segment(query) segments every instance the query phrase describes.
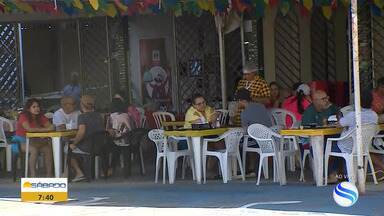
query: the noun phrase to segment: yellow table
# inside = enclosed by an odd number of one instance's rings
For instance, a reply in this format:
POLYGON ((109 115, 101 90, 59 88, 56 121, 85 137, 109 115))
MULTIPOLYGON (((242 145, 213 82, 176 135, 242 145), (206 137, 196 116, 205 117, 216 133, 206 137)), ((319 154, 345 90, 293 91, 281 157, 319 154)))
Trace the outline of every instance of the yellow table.
POLYGON ((61 137, 74 137, 78 131, 74 130, 65 130, 67 131, 63 131, 41 132, 27 132, 26 135, 26 148, 25 177, 29 176, 28 175, 28 161, 29 153, 28 155, 29 149, 29 139, 32 138, 51 138, 52 140, 52 145, 53 157, 54 163, 55 177, 58 178, 60 177, 61 169, 61 143, 60 141, 61 137))
POLYGON ((230 129, 228 128, 215 128, 217 129, 197 130, 180 130, 164 131, 165 139, 167 141, 167 137, 171 136, 180 137, 187 137, 191 139, 192 146, 194 154, 195 169, 195 173, 196 179, 198 184, 201 184, 202 170, 202 160, 201 153, 202 137, 207 136, 216 135, 220 135, 224 133, 230 129))
MULTIPOLYGON (((290 129, 280 130, 280 134, 284 136, 309 136, 310 140, 310 144, 312 148, 313 152, 314 168, 314 176, 317 186, 324 186, 324 173, 323 169, 324 161, 323 156, 324 158, 324 136, 329 135, 333 135, 340 134, 344 128, 338 127, 333 127, 331 128, 324 128, 302 129, 290 129)), ((285 167, 282 167, 283 171, 282 172, 282 184, 286 184, 285 167)), ((378 127, 379 130, 384 130, 384 124, 379 124, 378 127)))

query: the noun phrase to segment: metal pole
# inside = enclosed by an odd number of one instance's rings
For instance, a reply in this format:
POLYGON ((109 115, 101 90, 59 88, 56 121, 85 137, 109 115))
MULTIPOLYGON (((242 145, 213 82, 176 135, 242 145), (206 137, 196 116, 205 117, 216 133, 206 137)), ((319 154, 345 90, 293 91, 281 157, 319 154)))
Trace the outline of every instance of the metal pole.
POLYGON ((353 91, 352 84, 352 63, 351 64, 352 54, 351 56, 352 51, 351 46, 352 48, 351 28, 351 11, 349 11, 348 16, 348 24, 347 28, 348 40, 348 66, 349 64, 348 71, 348 77, 349 95, 349 104, 353 104, 354 102, 352 96, 353 91))
POLYGON ((173 48, 173 55, 174 63, 173 61, 174 74, 174 78, 172 81, 172 93, 175 92, 177 93, 171 95, 175 95, 175 98, 171 98, 174 100, 175 108, 177 112, 182 112, 181 109, 180 103, 179 86, 178 82, 179 80, 178 66, 177 50, 176 30, 175 16, 176 15, 172 14, 172 24, 173 48))
POLYGON ((22 32, 21 23, 18 23, 18 39, 19 49, 20 73, 21 92, 21 95, 20 93, 22 104, 24 104, 25 94, 24 75, 24 69, 23 52, 23 43, 22 32))
POLYGON ((107 54, 106 58, 107 62, 106 61, 107 65, 108 80, 109 90, 109 100, 113 99, 112 98, 112 82, 111 73, 110 56, 110 51, 109 36, 108 21, 108 17, 105 17, 105 22, 106 40, 106 44, 107 54))
POLYGON ((355 95, 354 93, 355 106, 356 128, 356 141, 355 146, 356 144, 357 162, 357 173, 358 189, 360 193, 365 193, 365 178, 363 162, 362 149, 362 141, 361 118, 360 94, 359 64, 359 46, 358 39, 359 41, 358 34, 358 17, 357 4, 357 0, 351 0, 351 9, 352 33, 351 31, 352 37, 352 47, 353 67, 354 85, 354 89, 355 95))
POLYGON ((371 39, 371 63, 372 81, 372 85, 375 89, 376 85, 376 81, 375 83, 376 78, 375 69, 375 64, 374 57, 375 59, 374 50, 374 35, 373 30, 374 32, 374 26, 373 21, 374 23, 373 15, 371 10, 369 10, 370 12, 370 17, 371 39))
POLYGON ((84 79, 85 81, 84 75, 82 71, 82 58, 81 45, 81 41, 80 26, 80 22, 78 18, 76 21, 77 34, 78 46, 79 63, 79 73, 81 78, 80 82, 81 84, 82 90, 83 92, 85 88, 84 83, 84 79))
POLYGON ((221 83, 222 103, 222 107, 223 109, 227 109, 227 99, 226 84, 226 80, 225 61, 225 48, 223 35, 222 22, 222 18, 218 15, 216 15, 217 22, 218 26, 219 46, 220 60, 220 65, 221 83))
POLYGON ((242 66, 244 67, 246 59, 245 54, 245 49, 244 42, 245 44, 244 29, 244 15, 242 12, 241 16, 240 31, 241 41, 241 45, 242 61, 242 66))

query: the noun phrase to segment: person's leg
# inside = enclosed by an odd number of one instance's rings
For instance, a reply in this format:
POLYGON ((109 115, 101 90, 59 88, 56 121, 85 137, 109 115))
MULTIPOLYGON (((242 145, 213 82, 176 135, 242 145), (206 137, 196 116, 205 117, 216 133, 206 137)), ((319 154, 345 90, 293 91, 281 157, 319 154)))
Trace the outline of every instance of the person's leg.
POLYGON ((39 150, 41 152, 43 152, 45 161, 46 175, 48 177, 52 177, 53 175, 52 171, 53 167, 53 160, 52 145, 49 143, 45 143, 43 144, 42 144, 39 150))
POLYGON ((75 158, 73 158, 74 154, 71 159, 71 165, 73 169, 74 169, 76 173, 75 178, 78 177, 84 176, 84 174, 79 165, 79 163, 77 159, 75 158))
MULTIPOLYGON (((29 152, 30 156, 29 157, 29 163, 28 161, 29 167, 29 177, 35 177, 36 175, 36 165, 38 153, 38 150, 36 146, 33 142, 30 142, 29 148, 29 152)), ((21 151, 24 152, 26 151, 26 145, 25 143, 20 145, 21 147, 21 151)))

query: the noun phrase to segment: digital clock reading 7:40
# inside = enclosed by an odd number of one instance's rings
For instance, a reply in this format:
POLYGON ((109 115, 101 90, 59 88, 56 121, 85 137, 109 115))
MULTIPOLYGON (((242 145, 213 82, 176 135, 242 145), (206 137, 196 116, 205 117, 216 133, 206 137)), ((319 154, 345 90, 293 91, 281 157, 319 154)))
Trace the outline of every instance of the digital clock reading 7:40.
POLYGON ((54 200, 54 195, 50 194, 46 194, 42 195, 43 194, 38 194, 38 200, 43 201, 47 200, 45 201, 50 201, 54 200))

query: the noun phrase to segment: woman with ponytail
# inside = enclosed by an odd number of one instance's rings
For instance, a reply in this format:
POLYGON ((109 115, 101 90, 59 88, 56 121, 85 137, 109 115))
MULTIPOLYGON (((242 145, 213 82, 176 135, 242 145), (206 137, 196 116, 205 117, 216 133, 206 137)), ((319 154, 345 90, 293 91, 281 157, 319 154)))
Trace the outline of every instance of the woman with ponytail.
MULTIPOLYGON (((307 107, 311 104, 310 91, 310 87, 306 84, 301 84, 296 90, 296 95, 290 97, 285 100, 282 105, 282 108, 291 112, 294 113, 297 121, 301 121, 302 117, 302 115, 307 107)), ((292 120, 291 119, 287 119, 287 125, 289 128, 292 124, 292 120)))

